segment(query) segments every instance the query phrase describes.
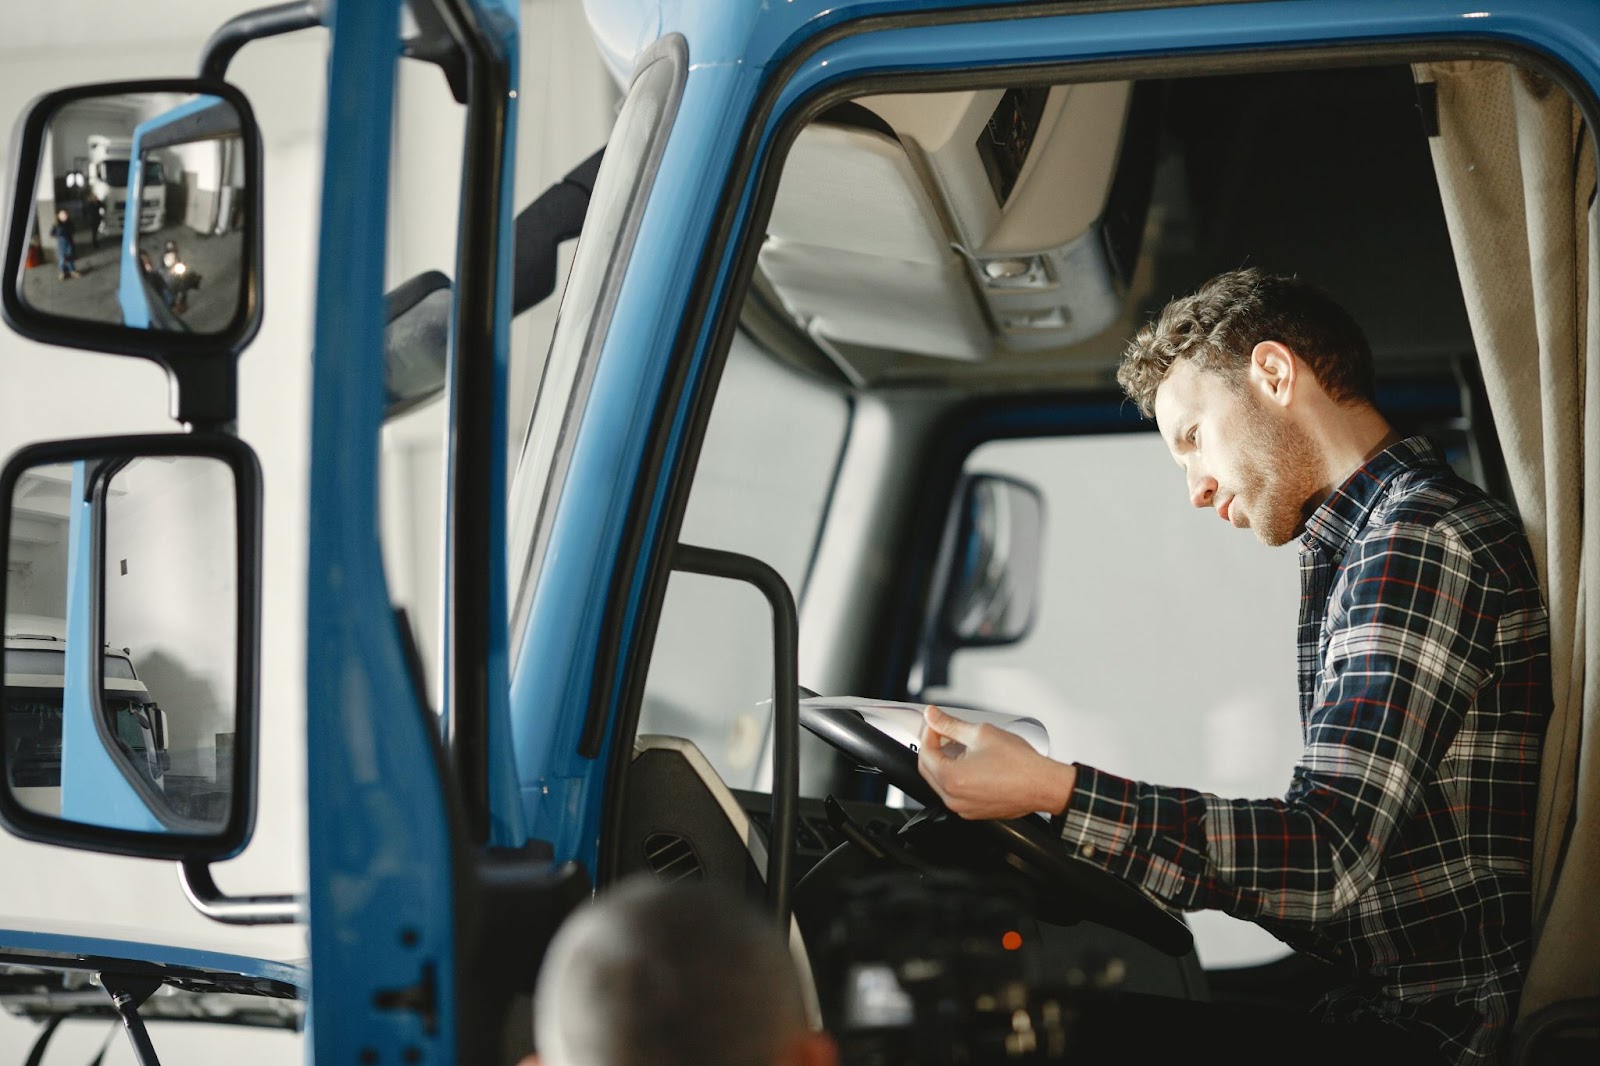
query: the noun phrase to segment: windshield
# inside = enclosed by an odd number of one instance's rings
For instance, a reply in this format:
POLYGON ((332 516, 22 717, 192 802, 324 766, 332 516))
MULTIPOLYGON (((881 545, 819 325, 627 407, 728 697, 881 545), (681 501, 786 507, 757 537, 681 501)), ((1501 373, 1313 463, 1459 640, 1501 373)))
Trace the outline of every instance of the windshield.
MULTIPOLYGON (((63 692, 61 688, 6 686, 4 738, 13 787, 59 787, 62 755, 63 692)), ((159 750, 154 722, 155 705, 139 693, 104 691, 101 704, 111 721, 112 732, 129 753, 152 756, 159 750)), ((149 758, 134 761, 140 772, 153 782, 162 774, 158 759, 149 758)))
POLYGON ((11 688, 6 689, 4 734, 8 767, 11 772, 11 784, 15 787, 59 787, 62 743, 62 699, 60 690, 11 688))
MULTIPOLYGON (((129 182, 129 160, 107 160, 99 164, 100 176, 107 184, 119 188, 125 188, 129 182)), ((160 163, 156 161, 145 162, 143 183, 147 186, 164 184, 164 172, 160 163)))

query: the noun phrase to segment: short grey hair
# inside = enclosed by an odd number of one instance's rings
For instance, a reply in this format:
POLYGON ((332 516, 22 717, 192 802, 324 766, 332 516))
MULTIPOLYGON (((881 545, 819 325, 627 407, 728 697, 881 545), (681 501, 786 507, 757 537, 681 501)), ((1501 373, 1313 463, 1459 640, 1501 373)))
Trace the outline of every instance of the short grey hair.
POLYGON ((543 1066, 772 1066, 780 1051, 804 1031, 806 1019, 796 968, 772 918, 732 892, 704 884, 663 885, 647 874, 623 882, 580 907, 557 932, 541 968, 535 1000, 535 1044, 543 1066))

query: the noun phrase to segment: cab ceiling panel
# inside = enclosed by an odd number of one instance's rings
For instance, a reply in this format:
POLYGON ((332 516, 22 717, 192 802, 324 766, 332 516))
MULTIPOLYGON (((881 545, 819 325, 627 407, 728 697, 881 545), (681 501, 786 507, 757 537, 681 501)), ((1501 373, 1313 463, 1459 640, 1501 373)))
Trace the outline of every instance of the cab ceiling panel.
POLYGON ((1070 86, 868 97, 829 112, 799 134, 785 165, 759 267, 784 308, 823 350, 859 379, 862 349, 979 363, 1012 352, 1059 348, 1100 332, 1121 313, 1126 277, 1112 255, 1103 225, 1132 98, 1128 82, 1070 86))
POLYGON ((961 257, 952 248, 934 204, 900 143, 890 134, 873 129, 816 122, 801 133, 788 158, 759 262, 786 308, 822 347, 837 342, 961 359, 982 359, 990 348, 988 330, 961 257))

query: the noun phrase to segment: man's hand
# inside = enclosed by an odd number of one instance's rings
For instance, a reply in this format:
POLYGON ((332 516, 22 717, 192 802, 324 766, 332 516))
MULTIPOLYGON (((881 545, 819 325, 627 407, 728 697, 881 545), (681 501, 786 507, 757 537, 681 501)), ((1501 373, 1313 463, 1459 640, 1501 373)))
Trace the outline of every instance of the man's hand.
POLYGON ((991 725, 971 723, 952 716, 931 705, 925 708, 918 763, 920 773, 952 812, 967 820, 1011 819, 1038 812, 1059 813, 1067 806, 1075 780, 1075 767, 1041 756, 1026 740, 991 725))

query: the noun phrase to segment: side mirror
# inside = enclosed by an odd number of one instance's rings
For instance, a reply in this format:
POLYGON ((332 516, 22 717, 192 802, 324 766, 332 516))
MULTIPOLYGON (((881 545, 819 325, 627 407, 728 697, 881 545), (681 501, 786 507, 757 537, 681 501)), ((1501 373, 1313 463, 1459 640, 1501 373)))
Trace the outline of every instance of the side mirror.
POLYGON ((998 476, 981 474, 968 477, 952 522, 957 532, 942 615, 947 635, 960 646, 997 645, 1018 642, 1031 627, 1040 572, 1044 506, 1039 492, 1028 484, 998 476))
POLYGON ((189 422, 227 421, 233 417, 234 359, 259 328, 261 309, 261 154, 258 130, 245 97, 226 83, 193 78, 80 86, 40 96, 24 113, 14 137, 16 166, 9 203, 0 308, 12 328, 31 339, 85 349, 140 356, 163 364, 178 381, 179 418, 189 422))
POLYGON ((24 447, 0 470, 0 552, 5 610, 3 713, 0 717, 0 819, 12 833, 36 841, 151 858, 217 861, 235 854, 247 844, 254 820, 261 485, 258 463, 246 444, 223 435, 175 434, 55 442, 24 447))
POLYGON ((452 308, 452 284, 449 278, 436 271, 429 271, 412 278, 386 294, 384 338, 385 352, 386 422, 425 403, 444 391, 447 385, 450 319, 452 308))
POLYGON ((928 605, 919 661, 910 680, 913 693, 948 683, 949 656, 958 648, 1003 645, 1020 641, 1031 629, 1042 571, 1044 504, 1039 490, 1021 481, 989 474, 967 474, 958 485, 946 523, 928 605))

